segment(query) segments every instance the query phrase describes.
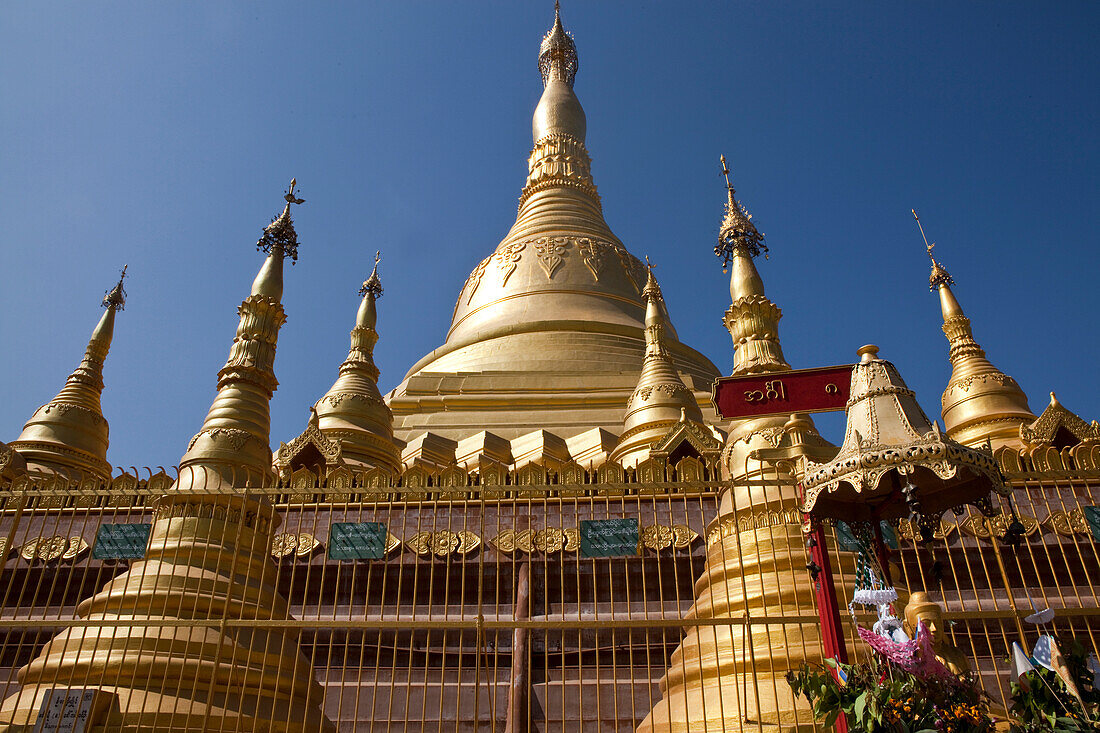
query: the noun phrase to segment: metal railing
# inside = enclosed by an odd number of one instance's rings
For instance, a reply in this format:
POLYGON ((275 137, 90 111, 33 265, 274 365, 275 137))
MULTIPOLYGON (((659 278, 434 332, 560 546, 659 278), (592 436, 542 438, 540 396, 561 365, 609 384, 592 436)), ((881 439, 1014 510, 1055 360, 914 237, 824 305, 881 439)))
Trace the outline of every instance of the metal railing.
MULTIPOLYGON (((690 613, 708 568, 754 566, 736 548, 775 540, 788 561, 765 570, 776 588, 807 583, 805 548, 788 541, 792 517, 777 511, 772 519, 723 506, 722 522, 740 528, 738 544, 724 543, 718 522, 722 484, 698 461, 655 474, 585 471, 566 482, 561 472, 537 467, 486 474, 422 469, 395 478, 378 472, 331 472, 323 479, 301 470, 271 485, 255 478, 190 476, 206 495, 240 496, 273 508, 280 521, 265 543, 272 568, 263 577, 287 602, 286 612, 254 613, 228 602, 200 616, 182 602, 178 614, 133 605, 133 594, 162 592, 165 576, 129 577, 126 592, 100 593, 110 582, 135 569, 152 574, 140 528, 169 517, 156 502, 179 479, 174 471, 127 471, 107 483, 46 476, 0 488, 0 541, 6 543, 0 574, 0 698, 11 701, 22 688, 17 671, 35 661, 58 666, 40 685, 93 687, 97 681, 56 653, 42 662, 45 644, 64 629, 104 630, 140 638, 143 629, 176 629, 181 638, 210 628, 229 638, 279 631, 300 650, 277 674, 314 677, 321 687, 311 700, 340 731, 634 731, 657 704, 671 704, 659 681, 668 673, 726 690, 739 708, 727 718, 727 730, 768 730, 762 709, 787 709, 808 725, 812 720, 782 685, 769 687, 761 681, 782 676, 782 663, 821 657, 817 611, 802 599, 787 607, 750 604, 731 615, 690 613), (625 520, 638 531, 634 548, 583 547, 582 524, 595 520, 625 520), (728 638, 737 663, 672 654, 692 632, 719 650, 728 638), (779 639, 767 660, 757 659, 760 639, 779 639)), ((1021 619, 1041 607, 1055 608, 1053 632, 1072 635, 1095 651, 1100 624, 1100 555, 1081 507, 1094 505, 1100 480, 1010 476, 1028 534, 1016 549, 1003 545, 985 520, 949 516, 934 542, 922 546, 904 526, 900 530, 894 578, 911 590, 925 590, 946 606, 952 642, 966 652, 989 695, 1001 706, 1008 704, 1008 649, 1014 640, 1030 648, 1038 632, 1021 619)), ((165 690, 204 699, 203 680, 142 679, 137 671, 112 687, 165 690)), ((836 584, 842 595, 854 585, 855 561, 830 537, 836 584)), ((729 596, 749 598, 761 578, 734 574, 723 577, 729 596)), ((867 653, 846 610, 841 613, 849 648, 856 658, 867 653)), ((221 509, 207 516, 180 514, 179 525, 201 533, 221 509)), ((110 663, 126 666, 125 654, 143 654, 138 645, 112 647, 110 663)), ((268 730, 248 717, 234 717, 238 730, 268 730)), ((196 550, 190 546, 173 557, 181 568, 196 550)), ((222 540, 219 553, 243 552, 241 545, 222 540)), ((154 726, 162 712, 152 707, 144 718, 154 726)), ((249 684, 278 686, 260 674, 249 684)), ((224 567, 237 567, 248 558, 231 557, 224 567)))

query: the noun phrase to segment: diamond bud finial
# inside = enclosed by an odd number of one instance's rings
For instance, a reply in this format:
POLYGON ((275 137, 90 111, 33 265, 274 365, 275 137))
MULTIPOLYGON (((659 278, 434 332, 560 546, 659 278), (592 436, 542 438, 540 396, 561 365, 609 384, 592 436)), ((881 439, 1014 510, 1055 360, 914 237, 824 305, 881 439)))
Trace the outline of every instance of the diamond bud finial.
POLYGON ((764 242, 764 235, 758 231, 752 221, 752 216, 736 198, 734 189, 729 176, 729 169, 725 156, 721 155, 720 160, 727 189, 726 213, 720 228, 718 243, 714 249, 715 255, 723 260, 723 272, 727 271, 728 266, 738 249, 752 258, 763 252, 767 256, 768 249, 764 242))
POLYGON ((295 193, 297 185, 296 178, 292 178, 288 189, 283 197, 286 202, 284 209, 278 216, 274 217, 269 225, 265 228, 261 237, 257 242, 257 249, 269 254, 276 249, 280 250, 284 257, 289 257, 295 264, 297 260, 299 243, 290 212, 291 205, 299 205, 305 202, 303 198, 298 198, 295 193))
POLYGON ((925 234, 919 217, 914 209, 910 209, 917 224, 925 244, 927 253, 932 263, 932 267, 929 280, 930 290, 934 291, 942 285, 953 285, 954 281, 948 272, 936 259, 933 254, 933 250, 936 245, 936 242, 929 243, 925 234))
POLYGON ((379 249, 376 254, 372 273, 364 283, 359 291, 359 295, 364 296, 370 295, 372 298, 377 299, 383 295, 383 288, 377 270, 381 258, 379 249))
POLYGON ((106 291, 102 303, 102 307, 107 308, 113 308, 117 311, 124 310, 126 293, 123 286, 123 282, 126 276, 128 265, 124 265, 121 271, 119 280, 113 289, 106 291))

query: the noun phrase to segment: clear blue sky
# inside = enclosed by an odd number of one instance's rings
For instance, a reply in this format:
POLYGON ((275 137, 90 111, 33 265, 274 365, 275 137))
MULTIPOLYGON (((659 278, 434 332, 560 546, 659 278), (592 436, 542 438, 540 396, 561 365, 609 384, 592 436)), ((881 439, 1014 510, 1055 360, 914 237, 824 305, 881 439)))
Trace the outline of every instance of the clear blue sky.
MULTIPOLYGON (((120 265, 130 263, 129 302, 117 325, 102 405, 111 425, 110 460, 117 464, 173 464, 201 424, 237 324, 236 310, 262 260, 253 245, 295 175, 308 202, 296 212, 302 258, 288 273, 276 370, 281 385, 273 401, 273 445, 297 435, 346 353, 361 284, 377 248, 383 249, 379 362, 383 390, 392 388, 419 357, 442 343, 458 291, 472 267, 493 250, 513 222, 530 146, 530 117, 541 90, 536 64, 538 42, 552 21, 552 2, 231 3, 5 3, 1 6, 0 209, 4 226, 0 297, 0 440, 13 440, 32 411, 54 395, 77 362, 120 265)), ((789 361, 798 368, 848 362, 862 343, 877 342, 934 416, 950 370, 936 300, 927 288, 928 261, 908 209, 916 207, 991 360, 1018 380, 1040 412, 1050 389, 1086 419, 1100 418, 1096 292, 1100 4, 1093 2, 755 3, 600 3, 565 0, 563 18, 579 46, 578 94, 588 114, 588 143, 608 223, 633 252, 653 258, 679 334, 728 373, 733 351, 720 319, 729 302, 727 281, 712 251, 724 199, 717 158, 728 155, 739 194, 768 238, 772 259, 758 262, 770 296, 785 311, 780 331, 789 361)))

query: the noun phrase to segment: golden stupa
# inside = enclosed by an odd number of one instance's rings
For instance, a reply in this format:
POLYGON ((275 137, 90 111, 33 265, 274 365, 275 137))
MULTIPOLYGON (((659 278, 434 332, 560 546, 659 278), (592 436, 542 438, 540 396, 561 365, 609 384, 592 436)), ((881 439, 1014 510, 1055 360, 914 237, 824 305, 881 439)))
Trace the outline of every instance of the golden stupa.
MULTIPOLYGON (((873 622, 866 612, 844 608, 865 563, 867 512, 837 508, 834 527, 811 521, 815 466, 877 471, 875 461, 904 471, 961 450, 1006 481, 994 516, 952 508, 949 485, 936 505, 874 529, 874 549, 885 576, 949 637, 935 641, 1006 710, 1010 704, 1005 648, 1035 640, 1031 619, 1050 617, 1097 653, 1100 599, 1090 579, 1100 573, 1100 424, 1083 420, 1055 400, 1036 418, 1021 388, 987 359, 951 289, 952 279, 934 257, 931 284, 939 297, 952 370, 940 412, 947 441, 906 389, 904 401, 876 398, 869 382, 848 404, 851 429, 839 447, 821 437, 810 416, 787 404, 725 421, 711 400, 716 367, 678 339, 653 266, 630 252, 604 221, 585 143, 586 117, 574 92, 578 51, 557 10, 537 55, 544 88, 532 122, 533 149, 514 227, 461 285, 445 343, 413 365, 395 390, 380 392, 375 355, 397 331, 381 303, 380 255, 360 289, 356 312, 336 316, 351 325, 347 358, 318 372, 314 402, 297 436, 271 436, 270 403, 277 386, 275 353, 283 323, 284 259, 297 257, 295 180, 258 243, 266 257, 237 313, 236 330, 207 415, 174 469, 112 469, 107 457, 108 424, 100 406, 104 365, 124 291, 118 281, 76 371, 10 444, 0 443, 0 732, 252 732, 449 731, 671 733, 820 730, 806 702, 795 698, 784 676, 798 665, 867 657, 855 627, 873 622), (921 429, 901 446, 874 446, 883 423, 919 412, 921 429)), ((797 378, 778 338, 782 310, 768 297, 757 265, 765 240, 735 192, 724 155, 725 209, 714 250, 729 270, 730 305, 721 319, 733 341, 733 378, 770 383, 769 393, 786 400, 783 383, 797 378)), ((876 484, 876 501, 894 500, 893 474, 876 484)), ((891 395, 905 388, 891 364, 891 395)))
MULTIPOLYGON (((622 421, 621 407, 634 389, 645 348, 646 267, 615 235, 605 221, 585 145, 586 117, 573 88, 578 66, 577 48, 556 14, 554 25, 541 44, 538 62, 545 88, 532 121, 533 146, 515 224, 494 251, 475 267, 459 293, 445 343, 419 360, 387 398, 394 415, 396 435, 406 439, 425 429, 452 439, 485 429, 509 440, 540 425, 566 439, 596 427, 617 430, 622 421)), ((685 382, 705 406, 717 369, 706 357, 678 341, 674 327, 669 322, 664 345, 685 382)))

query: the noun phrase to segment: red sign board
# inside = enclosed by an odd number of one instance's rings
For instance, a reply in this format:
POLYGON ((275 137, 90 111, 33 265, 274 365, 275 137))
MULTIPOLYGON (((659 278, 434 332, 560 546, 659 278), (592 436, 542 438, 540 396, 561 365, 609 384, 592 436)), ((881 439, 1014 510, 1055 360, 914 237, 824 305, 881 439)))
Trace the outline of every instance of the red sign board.
POLYGON ((722 419, 734 419, 774 415, 787 415, 798 412, 807 413, 844 410, 849 397, 852 365, 839 366, 743 376, 717 378, 715 382, 711 400, 722 419))

